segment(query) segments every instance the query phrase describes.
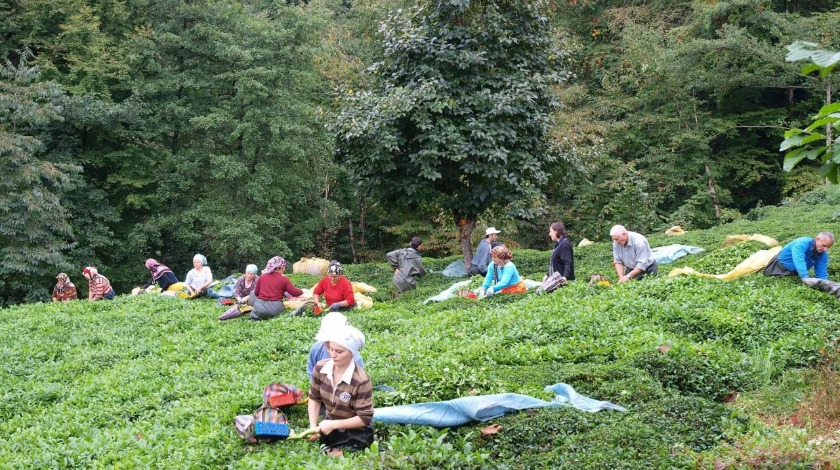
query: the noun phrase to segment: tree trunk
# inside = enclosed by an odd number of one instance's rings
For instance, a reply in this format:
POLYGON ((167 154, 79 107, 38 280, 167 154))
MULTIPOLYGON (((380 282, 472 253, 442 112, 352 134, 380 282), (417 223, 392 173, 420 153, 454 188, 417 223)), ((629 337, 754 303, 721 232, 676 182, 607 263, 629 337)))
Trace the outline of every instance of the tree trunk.
POLYGON ((704 165, 707 177, 707 181, 710 194, 711 194, 716 217, 719 224, 722 215, 717 194, 709 164, 705 161, 704 165))
MULTIPOLYGON (((832 124, 828 123, 826 126, 826 154, 829 154, 831 152, 832 142, 832 124)), ((826 94, 825 105, 831 104, 832 100, 831 91, 831 83, 830 78, 826 78, 826 94)), ((826 178, 824 183, 828 186, 831 185, 830 179, 826 178)))
POLYGON ((474 215, 467 215, 462 217, 460 214, 454 213, 454 221, 458 229, 459 242, 464 256, 466 269, 469 269, 472 257, 471 236, 476 224, 477 217, 474 215))
POLYGON ((353 265, 357 263, 357 256, 355 246, 354 234, 352 216, 348 218, 348 225, 349 245, 351 252, 353 265))
POLYGON ((366 247, 366 234, 365 227, 366 209, 366 205, 364 197, 362 197, 359 202, 360 212, 360 218, 359 222, 360 228, 360 245, 364 250, 366 247))

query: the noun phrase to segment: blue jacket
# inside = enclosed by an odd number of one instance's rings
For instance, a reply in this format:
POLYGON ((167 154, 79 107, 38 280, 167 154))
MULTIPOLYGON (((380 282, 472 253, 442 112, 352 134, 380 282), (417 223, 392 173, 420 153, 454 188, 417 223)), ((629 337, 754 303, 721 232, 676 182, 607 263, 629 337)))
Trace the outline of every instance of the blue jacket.
POLYGON ((471 260, 471 264, 477 267, 482 274, 486 273, 491 262, 490 250, 491 250, 490 242, 485 238, 479 242, 475 253, 471 260))
MULTIPOLYGON (((509 261, 503 265, 497 268, 498 274, 498 280, 493 287, 493 291, 497 293, 503 289, 517 284, 521 278, 513 262, 509 261)), ((486 277, 482 287, 485 290, 490 287, 494 279, 495 263, 491 261, 487 271, 486 277)))
POLYGON ((828 276, 827 268, 829 259, 827 251, 822 253, 816 253, 815 239, 811 237, 800 237, 785 245, 779 253, 778 258, 779 262, 786 268, 797 273, 802 278, 811 277, 809 271, 812 267, 815 273, 814 277, 827 280, 828 276))

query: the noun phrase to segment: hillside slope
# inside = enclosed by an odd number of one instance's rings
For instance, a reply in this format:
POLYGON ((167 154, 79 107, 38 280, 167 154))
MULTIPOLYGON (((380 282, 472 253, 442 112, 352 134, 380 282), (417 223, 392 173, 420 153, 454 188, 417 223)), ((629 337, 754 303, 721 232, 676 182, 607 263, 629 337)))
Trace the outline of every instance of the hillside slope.
MULTIPOLYGON (((689 468, 752 464, 739 444, 759 445, 763 464, 805 466, 827 461, 838 463, 837 453, 772 426, 755 409, 784 400, 768 413, 791 413, 808 391, 809 368, 821 361, 821 350, 840 332, 840 305, 835 298, 801 286, 795 279, 769 279, 757 274, 730 283, 693 277, 668 278, 669 266, 663 266, 657 279, 609 287, 588 286, 585 281, 595 271, 613 277, 609 244, 601 243, 575 250, 578 280, 550 295, 497 296, 479 302, 458 298, 426 306, 421 302, 455 282, 434 272, 420 281, 418 290, 391 300, 390 269, 384 264, 348 266, 348 277, 379 287, 374 309, 350 312, 349 319, 369 337, 363 355, 373 383, 391 385, 397 392, 374 392, 375 406, 442 400, 477 394, 516 392, 548 399, 542 387, 558 382, 567 382, 584 394, 623 405, 630 411, 589 414, 570 409, 542 409, 499 418, 500 434, 481 436, 482 423, 446 431, 418 427, 377 425, 377 452, 360 453, 335 461, 318 453, 317 446, 299 441, 256 446, 241 445, 231 425, 235 415, 251 413, 260 403, 262 386, 278 380, 306 388, 305 361, 320 319, 283 317, 265 322, 215 320, 222 310, 210 301, 120 296, 113 302, 23 305, 0 310, 0 383, 4 384, 0 406, 0 462, 10 468, 166 467, 370 468, 689 468), (723 403, 735 390, 742 396, 733 404, 723 403)), ((708 272, 729 270, 756 246, 718 248, 726 233, 761 233, 784 241, 836 227, 836 205, 764 208, 760 220, 744 220, 710 230, 688 233, 675 241, 705 247, 707 253, 688 257, 672 266, 692 266, 708 272)), ((549 251, 524 250, 513 253, 521 273, 538 280, 547 265, 549 251)), ((288 414, 293 428, 306 427, 305 408, 297 407, 288 414)), ((840 279, 840 255, 835 255, 829 268, 832 279, 840 279)), ((439 271, 453 259, 426 260, 427 267, 439 271)), ((292 275, 297 285, 314 285, 315 276, 292 275)), ((675 242, 674 238, 650 236, 654 247, 675 242)))

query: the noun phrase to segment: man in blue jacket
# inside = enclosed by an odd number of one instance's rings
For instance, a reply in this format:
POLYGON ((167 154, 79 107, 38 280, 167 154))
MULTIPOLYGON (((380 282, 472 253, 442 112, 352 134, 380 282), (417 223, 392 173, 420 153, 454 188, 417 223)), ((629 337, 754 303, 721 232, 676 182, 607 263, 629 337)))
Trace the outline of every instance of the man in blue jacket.
POLYGON ((484 239, 479 242, 475 253, 471 260, 471 263, 468 270, 468 275, 472 276, 477 274, 486 275, 488 267, 491 261, 490 250, 501 243, 497 243, 498 235, 501 232, 494 227, 489 227, 486 229, 484 239))
POLYGON ((768 276, 784 276, 796 274, 802 279, 812 277, 827 280, 828 276, 827 268, 829 259, 827 250, 835 243, 833 233, 824 231, 818 234, 815 238, 807 237, 800 237, 785 245, 782 249, 770 262, 763 273, 768 276), (814 276, 810 275, 809 270, 813 268, 814 276))

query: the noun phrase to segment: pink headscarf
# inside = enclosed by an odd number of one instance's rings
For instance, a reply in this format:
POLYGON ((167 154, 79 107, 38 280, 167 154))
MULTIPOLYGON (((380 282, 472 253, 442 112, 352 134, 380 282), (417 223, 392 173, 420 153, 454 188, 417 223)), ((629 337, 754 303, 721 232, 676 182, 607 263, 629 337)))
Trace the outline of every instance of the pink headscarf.
POLYGON ((265 269, 261 272, 264 274, 268 274, 277 270, 282 269, 286 267, 287 263, 285 259, 279 256, 275 256, 268 261, 265 269))

